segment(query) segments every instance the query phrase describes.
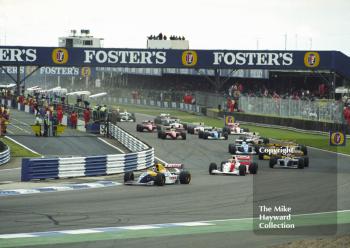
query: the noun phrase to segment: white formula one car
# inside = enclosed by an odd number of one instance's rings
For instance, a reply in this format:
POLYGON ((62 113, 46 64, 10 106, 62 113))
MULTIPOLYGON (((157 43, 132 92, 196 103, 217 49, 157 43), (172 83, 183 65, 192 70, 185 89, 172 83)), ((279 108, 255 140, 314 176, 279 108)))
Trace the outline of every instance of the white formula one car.
POLYGON ((203 132, 212 130, 212 127, 210 126, 205 126, 204 123, 194 123, 187 126, 187 132, 190 134, 196 134, 196 135, 201 131, 203 132))
POLYGON ((291 154, 289 154, 285 156, 274 156, 270 158, 269 162, 269 166, 270 168, 274 168, 276 166, 283 168, 293 168, 304 169, 305 167, 309 167, 309 160, 308 156, 298 157, 300 156, 294 156, 291 154))
POLYGON ((227 161, 223 161, 219 169, 216 163, 210 163, 209 168, 209 174, 212 175, 235 175, 244 176, 247 174, 257 174, 258 168, 258 164, 254 162, 251 156, 247 156, 235 155, 232 158, 227 161))
POLYGON ((235 142, 236 145, 240 145, 244 142, 248 143, 249 144, 256 145, 267 144, 269 143, 269 139, 268 138, 260 137, 258 133, 253 133, 249 132, 251 133, 246 133, 245 135, 239 136, 240 137, 236 139, 235 142))
POLYGON ((222 129, 216 128, 212 128, 204 131, 199 131, 198 133, 198 137, 203 139, 216 140, 227 140, 228 138, 228 133, 223 131, 222 129))
POLYGON ((170 184, 189 184, 191 180, 191 173, 183 169, 183 164, 170 164, 164 165, 157 162, 153 167, 148 169, 140 175, 138 179, 134 181, 134 172, 126 172, 124 175, 124 185, 140 185, 149 186, 153 185, 162 186, 170 184))
POLYGON ((250 129, 244 128, 246 129, 241 128, 239 123, 237 122, 230 122, 232 123, 227 123, 225 127, 222 129, 225 131, 229 134, 244 134, 250 131, 248 130, 250 129))
POLYGON ((250 155, 254 155, 257 154, 256 149, 256 147, 252 144, 244 141, 240 144, 229 144, 228 149, 229 153, 234 154, 250 155))
POLYGON ((134 113, 130 113, 126 111, 122 112, 121 112, 117 114, 117 119, 116 117, 117 122, 135 122, 136 120, 135 114, 134 113))

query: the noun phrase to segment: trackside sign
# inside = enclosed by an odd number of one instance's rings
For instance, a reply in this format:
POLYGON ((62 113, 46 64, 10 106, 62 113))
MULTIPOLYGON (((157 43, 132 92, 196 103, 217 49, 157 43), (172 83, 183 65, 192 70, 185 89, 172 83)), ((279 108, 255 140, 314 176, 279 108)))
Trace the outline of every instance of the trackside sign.
POLYGON ((192 50, 156 49, 130 49, 108 48, 75 48, 53 47, 22 47, 0 46, 0 66, 14 66, 19 65, 42 66, 63 66, 68 67, 72 66, 81 67, 132 67, 155 68, 176 68, 233 69, 278 69, 282 70, 311 69, 334 70, 337 65, 341 69, 345 68, 343 64, 345 58, 350 61, 350 58, 340 52, 334 51, 262 51, 246 50, 242 51, 234 50, 192 50), (339 59, 343 63, 336 63, 339 59))

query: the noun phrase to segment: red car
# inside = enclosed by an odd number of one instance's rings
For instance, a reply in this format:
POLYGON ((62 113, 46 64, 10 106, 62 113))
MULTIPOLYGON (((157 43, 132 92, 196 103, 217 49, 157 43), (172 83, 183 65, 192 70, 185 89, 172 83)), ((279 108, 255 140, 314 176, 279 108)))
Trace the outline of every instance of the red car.
POLYGON ((158 132, 158 138, 165 139, 169 138, 172 139, 176 139, 180 138, 184 140, 186 139, 186 133, 183 129, 177 130, 179 129, 168 128, 164 128, 166 129, 160 130, 158 132))
POLYGON ((141 124, 137 124, 136 129, 138 132, 142 132, 146 131, 148 132, 152 132, 156 130, 157 130, 157 128, 154 122, 149 120, 150 121, 143 121, 141 124))

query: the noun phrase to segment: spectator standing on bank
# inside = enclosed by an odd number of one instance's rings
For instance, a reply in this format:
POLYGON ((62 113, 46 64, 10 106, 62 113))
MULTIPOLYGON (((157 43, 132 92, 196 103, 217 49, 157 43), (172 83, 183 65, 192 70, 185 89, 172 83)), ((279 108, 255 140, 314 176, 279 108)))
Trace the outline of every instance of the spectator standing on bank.
POLYGON ((70 120, 72 128, 76 129, 77 127, 78 116, 76 112, 74 111, 73 110, 70 116, 70 120))
POLYGON ((83 116, 85 124, 85 128, 86 128, 88 123, 89 123, 90 119, 90 109, 88 108, 86 108, 83 113, 83 116))

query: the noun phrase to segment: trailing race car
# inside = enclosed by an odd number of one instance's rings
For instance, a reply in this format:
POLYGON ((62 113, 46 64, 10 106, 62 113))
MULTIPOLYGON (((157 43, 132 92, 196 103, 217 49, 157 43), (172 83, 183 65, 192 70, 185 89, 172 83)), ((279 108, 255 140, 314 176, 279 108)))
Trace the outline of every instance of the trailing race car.
POLYGON ((227 140, 228 138, 228 133, 223 131, 222 129, 215 128, 211 128, 211 129, 203 131, 199 131, 198 133, 198 137, 201 138, 206 139, 223 140, 227 140))
POLYGON ((143 121, 141 124, 137 124, 136 129, 139 132, 147 131, 148 132, 152 132, 156 130, 157 130, 157 128, 153 121, 149 120, 145 120, 147 121, 143 121))
POLYGON ((220 174, 225 175, 235 175, 244 176, 247 174, 257 174, 258 170, 258 164, 254 162, 251 156, 247 156, 236 155, 232 156, 229 160, 221 162, 220 168, 219 169, 216 163, 210 163, 209 168, 209 174, 212 175, 220 174))
POLYGON ((122 112, 117 113, 116 121, 119 122, 135 122, 136 120, 135 114, 134 113, 130 113, 126 111, 122 112))
POLYGON ((187 126, 187 132, 190 134, 199 134, 200 131, 204 132, 207 131, 211 131, 212 129, 212 127, 210 126, 204 126, 204 123, 193 123, 195 124, 191 124, 187 126))
POLYGON ((168 138, 175 139, 182 138, 180 139, 186 140, 186 132, 185 132, 182 130, 175 129, 168 127, 165 128, 161 130, 158 130, 158 138, 164 139, 168 138))
POLYGON ((282 155, 291 154, 294 156, 300 156, 298 157, 304 156, 308 154, 307 148, 306 146, 293 143, 289 143, 279 144, 273 143, 275 144, 266 144, 258 147, 257 150, 258 155, 260 160, 269 160, 271 157, 276 156, 282 155))
POLYGON ((229 153, 234 154, 255 155, 256 153, 256 148, 253 144, 249 143, 247 143, 244 141, 240 144, 229 144, 228 149, 229 153))
POLYGON ((301 156, 303 157, 297 156, 295 156, 291 154, 289 154, 285 156, 274 156, 270 158, 269 162, 269 166, 270 168, 274 168, 276 165, 280 167, 287 168, 293 168, 304 169, 304 167, 309 167, 309 158, 306 156, 301 156))
POLYGON ((222 129, 225 131, 229 134, 243 134, 250 131, 248 130, 250 129, 244 128, 246 129, 241 128, 239 123, 237 122, 230 122, 232 123, 227 123, 225 127, 222 129))
POLYGON ((126 172, 124 175, 124 185, 152 185, 163 186, 166 184, 189 184, 191 180, 191 173, 183 169, 183 164, 170 164, 164 165, 157 162, 153 167, 147 170, 141 174, 137 180, 134 179, 134 172, 126 172))

